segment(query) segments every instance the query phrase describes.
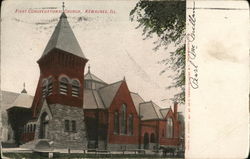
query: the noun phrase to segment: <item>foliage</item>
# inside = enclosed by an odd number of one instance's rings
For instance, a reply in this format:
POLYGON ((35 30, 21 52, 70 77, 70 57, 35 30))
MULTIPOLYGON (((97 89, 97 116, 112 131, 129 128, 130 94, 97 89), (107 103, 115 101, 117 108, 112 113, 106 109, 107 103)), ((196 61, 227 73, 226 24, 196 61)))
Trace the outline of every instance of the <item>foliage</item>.
POLYGON ((175 46, 175 50, 169 53, 171 54, 160 62, 167 66, 160 74, 165 72, 170 69, 175 72, 173 76, 171 76, 173 82, 167 89, 174 88, 178 88, 182 91, 174 96, 173 100, 183 103, 185 102, 185 33, 186 1, 156 1, 140 0, 136 5, 134 9, 130 13, 131 22, 135 20, 140 23, 136 28, 142 28, 143 32, 142 34, 146 39, 151 38, 156 35, 158 39, 154 42, 155 46, 152 50, 157 51, 161 47, 168 50, 168 46, 173 45, 175 46))

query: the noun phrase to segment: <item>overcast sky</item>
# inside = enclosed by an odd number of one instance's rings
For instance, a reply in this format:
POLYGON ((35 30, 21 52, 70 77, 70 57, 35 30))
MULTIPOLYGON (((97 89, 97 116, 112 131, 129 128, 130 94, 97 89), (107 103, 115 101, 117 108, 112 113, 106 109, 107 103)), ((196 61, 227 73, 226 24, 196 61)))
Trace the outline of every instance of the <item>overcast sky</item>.
MULTIPOLYGON (((136 29, 138 22, 131 22, 129 18, 129 13, 136 4, 136 1, 127 1, 99 2, 97 3, 89 1, 79 2, 78 1, 70 2, 65 1, 65 10, 80 10, 80 13, 67 13, 68 20, 85 55, 89 60, 87 64, 91 66, 91 72, 106 82, 111 83, 121 80, 125 77, 130 91, 139 93, 143 97, 145 101, 151 100, 162 107, 168 107, 173 104, 169 99, 178 91, 174 90, 167 90, 166 87, 170 85, 171 80, 167 77, 173 73, 171 70, 160 76, 160 72, 164 69, 164 65, 157 63, 161 60, 168 57, 171 47, 167 50, 153 51, 154 44, 152 43, 157 39, 151 39, 143 40, 142 29, 136 29), (108 14, 96 13, 85 13, 86 9, 95 10, 113 10, 116 14, 106 13, 108 14)), ((52 33, 59 19, 60 13, 29 13, 28 9, 41 10, 46 10, 50 9, 58 10, 62 8, 61 2, 32 2, 26 3, 18 2, 13 2, 5 3, 2 9, 1 64, 1 84, 2 90, 20 92, 23 88, 23 83, 26 82, 26 89, 30 95, 34 95, 39 77, 39 68, 36 62, 41 56, 52 33), (23 10, 28 10, 25 12, 20 13, 23 10)))

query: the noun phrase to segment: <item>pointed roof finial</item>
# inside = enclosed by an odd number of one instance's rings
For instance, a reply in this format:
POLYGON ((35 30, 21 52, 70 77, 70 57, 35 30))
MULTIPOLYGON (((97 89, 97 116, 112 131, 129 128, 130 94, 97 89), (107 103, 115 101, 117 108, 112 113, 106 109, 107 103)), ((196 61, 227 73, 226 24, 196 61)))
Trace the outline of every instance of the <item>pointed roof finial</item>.
POLYGON ((90 63, 88 66, 88 72, 90 72, 90 63))
POLYGON ((27 92, 25 88, 25 81, 23 84, 23 91, 22 89, 21 93, 27 93, 27 92))
POLYGON ((62 9, 64 13, 64 9, 65 7, 64 2, 62 2, 62 9))
POLYGON ((126 80, 125 77, 125 75, 123 79, 125 81, 126 80))

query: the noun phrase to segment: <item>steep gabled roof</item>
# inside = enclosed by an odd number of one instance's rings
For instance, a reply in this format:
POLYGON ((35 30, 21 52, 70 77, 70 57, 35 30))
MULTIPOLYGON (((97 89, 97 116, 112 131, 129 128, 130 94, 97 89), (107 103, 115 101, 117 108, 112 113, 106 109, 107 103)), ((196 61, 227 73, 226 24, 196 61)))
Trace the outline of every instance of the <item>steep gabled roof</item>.
POLYGON ((163 108, 165 109, 160 109, 161 115, 162 113, 162 115, 164 119, 170 110, 170 108, 163 108))
POLYGON ((48 42, 46 47, 43 53, 41 58, 49 53, 52 49, 56 48, 72 54, 82 58, 86 58, 85 57, 77 40, 70 26, 65 13, 63 12, 60 17, 60 19, 49 41, 48 42))
POLYGON ((134 104, 137 112, 139 115, 139 104, 144 102, 144 101, 141 96, 137 93, 130 92, 130 94, 132 98, 134 104))
POLYGON ((157 105, 151 101, 148 102, 140 103, 140 115, 142 116, 142 120, 148 120, 163 119, 163 117, 161 113, 160 114, 160 110, 161 108, 157 105))
POLYGON ((84 89, 84 104, 83 108, 86 109, 103 109, 105 108, 101 98, 96 90, 86 89, 84 89))
POLYGON ((110 84, 99 89, 98 91, 106 108, 109 108, 115 96, 123 81, 118 81, 118 82, 111 84, 110 84))

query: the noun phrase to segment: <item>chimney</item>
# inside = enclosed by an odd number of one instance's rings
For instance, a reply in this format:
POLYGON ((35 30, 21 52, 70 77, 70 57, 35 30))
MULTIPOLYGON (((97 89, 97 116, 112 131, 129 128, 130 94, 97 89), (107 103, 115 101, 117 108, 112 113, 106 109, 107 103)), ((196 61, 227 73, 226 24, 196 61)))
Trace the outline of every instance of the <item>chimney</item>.
POLYGON ((178 112, 177 114, 178 107, 178 103, 176 102, 174 102, 174 116, 176 120, 178 117, 178 112))

